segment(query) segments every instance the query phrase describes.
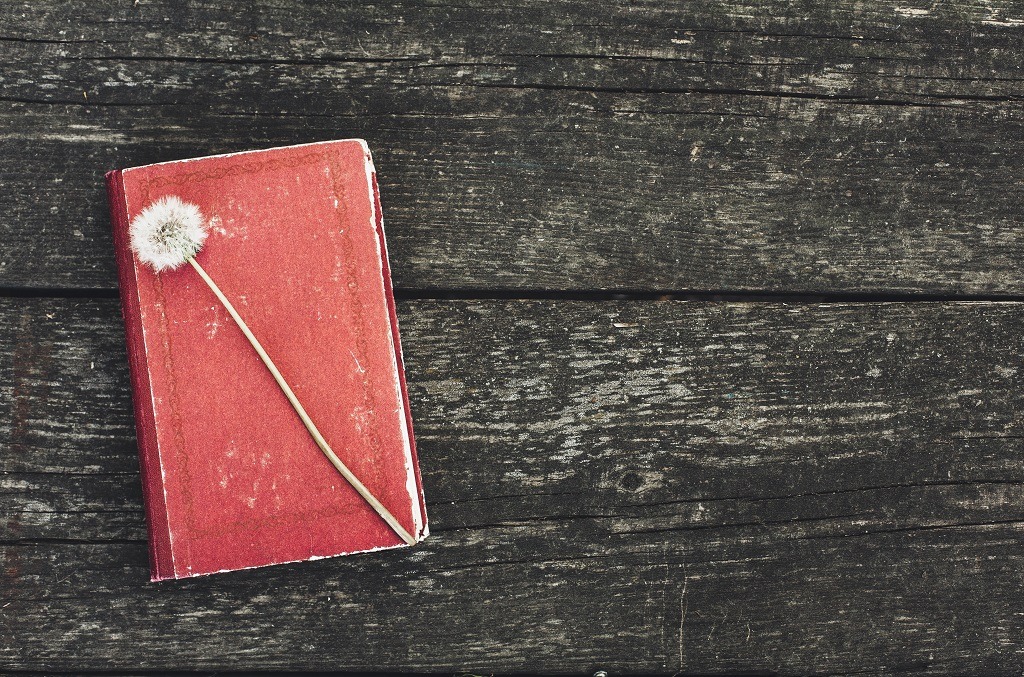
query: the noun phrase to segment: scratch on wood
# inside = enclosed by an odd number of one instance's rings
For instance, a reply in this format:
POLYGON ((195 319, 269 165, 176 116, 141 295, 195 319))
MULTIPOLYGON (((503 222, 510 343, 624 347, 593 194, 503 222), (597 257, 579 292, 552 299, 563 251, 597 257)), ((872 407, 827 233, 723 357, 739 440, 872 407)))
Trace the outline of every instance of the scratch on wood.
POLYGON ((668 557, 668 547, 667 543, 662 543, 662 563, 664 570, 664 577, 662 585, 661 608, 659 627, 660 627, 660 642, 661 652, 665 659, 665 668, 668 664, 668 650, 666 645, 667 635, 667 619, 666 614, 668 590, 668 583, 671 579, 670 574, 670 565, 668 557))
POLYGON ((685 664, 685 649, 684 628, 685 620, 688 608, 687 594, 688 580, 686 569, 686 562, 684 558, 682 563, 683 575, 683 583, 680 598, 680 621, 678 631, 678 655, 679 671, 684 670, 685 664))

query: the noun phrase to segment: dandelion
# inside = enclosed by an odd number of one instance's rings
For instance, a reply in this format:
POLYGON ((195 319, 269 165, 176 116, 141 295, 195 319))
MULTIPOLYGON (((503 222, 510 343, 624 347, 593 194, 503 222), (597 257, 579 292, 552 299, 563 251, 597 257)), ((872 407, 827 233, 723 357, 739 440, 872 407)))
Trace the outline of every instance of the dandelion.
POLYGON ((199 252, 208 234, 207 222, 198 206, 183 201, 174 195, 157 199, 132 220, 130 230, 131 247, 143 263, 150 265, 158 272, 180 267, 199 252))
POLYGON ((176 269, 186 263, 191 265, 223 305, 270 372, 317 445, 338 471, 408 545, 415 545, 415 539, 345 465, 331 449, 270 357, 229 300, 205 270, 195 259, 208 236, 209 222, 196 204, 186 202, 175 196, 168 196, 159 199, 147 206, 130 222, 130 246, 142 262, 150 266, 157 272, 176 269))

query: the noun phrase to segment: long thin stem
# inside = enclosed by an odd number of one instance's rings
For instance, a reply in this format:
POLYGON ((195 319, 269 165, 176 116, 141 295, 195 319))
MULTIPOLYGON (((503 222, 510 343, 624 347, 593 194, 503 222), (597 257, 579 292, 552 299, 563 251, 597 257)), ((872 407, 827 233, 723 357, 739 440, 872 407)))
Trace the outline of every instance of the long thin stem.
POLYGON ((187 260, 218 298, 246 337, 272 375, 317 445, 338 471, 349 483, 408 545, 414 545, 417 541, 398 521, 392 514, 362 483, 336 455, 316 427, 274 363, 233 306, 216 284, 193 257, 187 260))

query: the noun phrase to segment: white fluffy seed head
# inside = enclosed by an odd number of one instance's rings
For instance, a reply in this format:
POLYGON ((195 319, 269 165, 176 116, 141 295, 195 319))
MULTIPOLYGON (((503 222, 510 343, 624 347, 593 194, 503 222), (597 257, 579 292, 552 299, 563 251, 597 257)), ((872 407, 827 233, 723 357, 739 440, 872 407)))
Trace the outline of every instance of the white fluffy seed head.
POLYGON ((207 237, 207 222, 198 206, 184 201, 175 196, 167 196, 154 201, 135 217, 130 224, 130 235, 131 247, 141 261, 153 267, 157 272, 178 267, 197 254, 207 237))

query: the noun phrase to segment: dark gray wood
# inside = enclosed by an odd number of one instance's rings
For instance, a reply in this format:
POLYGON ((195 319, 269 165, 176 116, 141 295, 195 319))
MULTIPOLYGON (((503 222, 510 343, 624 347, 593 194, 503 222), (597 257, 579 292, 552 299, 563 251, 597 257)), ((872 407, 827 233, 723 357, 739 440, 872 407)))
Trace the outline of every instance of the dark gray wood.
POLYGON ((1013 2, 911 2, 763 3, 728 0, 687 4, 635 2, 612 7, 580 2, 529 2, 507 9, 488 2, 355 4, 272 2, 241 14, 220 2, 99 3, 70 0, 0 7, 0 222, 0 286, 112 289, 116 285, 101 174, 106 169, 203 154, 357 135, 368 139, 377 157, 397 285, 402 289, 573 290, 599 289, 982 294, 1020 294, 1024 255, 1018 238, 1024 157, 1022 14, 1013 2))
POLYGON ((121 323, 114 300, 0 299, 0 515, 0 626, 0 666, 7 669, 406 669, 479 672, 694 671, 1009 673, 1024 670, 1020 591, 1024 582, 1024 417, 1021 406, 1024 303, 950 303, 812 305, 514 301, 418 301, 399 304, 410 386, 433 534, 420 548, 150 585, 121 323))

